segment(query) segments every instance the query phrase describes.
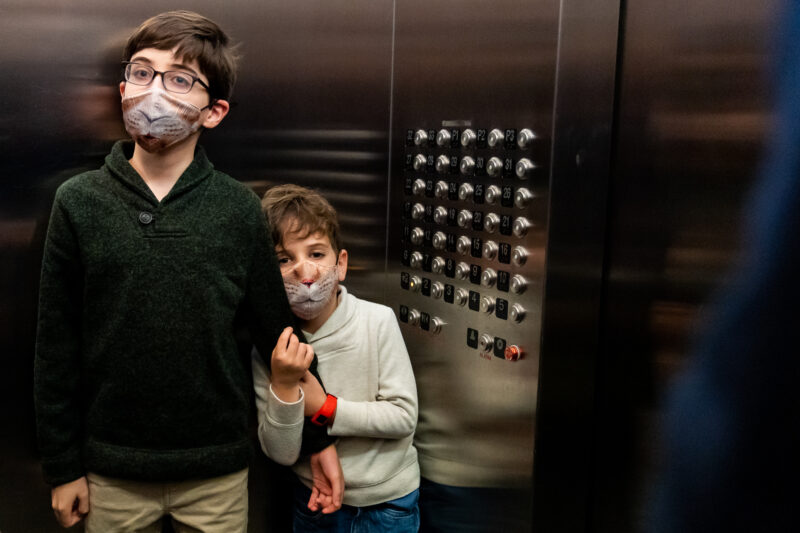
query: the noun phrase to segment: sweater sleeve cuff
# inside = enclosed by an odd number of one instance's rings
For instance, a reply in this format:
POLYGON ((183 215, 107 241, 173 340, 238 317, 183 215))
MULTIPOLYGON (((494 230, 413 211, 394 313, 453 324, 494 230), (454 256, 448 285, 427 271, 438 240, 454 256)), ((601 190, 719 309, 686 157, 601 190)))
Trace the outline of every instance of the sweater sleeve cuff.
POLYGON ((267 404, 267 415, 275 424, 283 426, 290 426, 302 423, 304 412, 304 394, 301 387, 300 392, 300 398, 295 402, 285 402, 279 398, 275 394, 270 383, 269 392, 269 398, 267 404))
POLYGON ((354 402, 338 398, 336 412, 333 423, 328 429, 329 436, 344 436, 351 435, 365 424, 361 415, 362 411, 358 409, 357 404, 360 402, 354 402))
POLYGON ((83 467, 80 448, 72 448, 57 456, 42 458, 42 466, 44 479, 47 484, 56 487, 75 480, 85 475, 85 471, 83 467))

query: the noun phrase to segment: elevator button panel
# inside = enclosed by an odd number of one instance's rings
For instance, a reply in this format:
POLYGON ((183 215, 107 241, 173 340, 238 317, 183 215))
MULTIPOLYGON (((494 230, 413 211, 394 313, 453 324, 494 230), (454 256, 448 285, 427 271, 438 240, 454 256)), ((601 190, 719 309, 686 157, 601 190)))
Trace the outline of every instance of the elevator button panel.
POLYGON ((399 259, 402 266, 400 285, 404 301, 399 302, 399 321, 430 335, 450 335, 467 329, 467 348, 476 349, 483 358, 517 361, 522 358, 522 344, 532 342, 529 335, 532 316, 529 310, 538 309, 542 285, 543 255, 531 256, 543 248, 546 222, 545 199, 548 185, 542 171, 546 167, 540 138, 531 127, 476 126, 450 127, 442 123, 423 124, 406 129, 401 210, 395 211, 401 222, 399 259))

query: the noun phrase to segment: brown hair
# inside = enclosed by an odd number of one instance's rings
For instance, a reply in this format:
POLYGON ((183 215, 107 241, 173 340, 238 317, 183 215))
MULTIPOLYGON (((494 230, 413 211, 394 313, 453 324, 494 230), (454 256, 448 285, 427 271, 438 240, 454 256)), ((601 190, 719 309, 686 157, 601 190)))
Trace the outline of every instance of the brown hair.
POLYGON ((266 192, 261 201, 262 209, 266 215, 270 226, 273 240, 276 245, 282 245, 284 233, 290 231, 298 233, 301 239, 317 233, 322 233, 328 237, 335 253, 339 253, 342 248, 338 218, 336 211, 328 201, 316 191, 300 186, 292 184, 286 184, 273 187, 266 192), (290 228, 285 226, 294 218, 297 223, 290 228))
POLYGON ((181 10, 161 13, 144 21, 129 38, 123 52, 123 61, 128 61, 137 52, 146 48, 154 48, 158 50, 171 50, 176 48, 175 55, 187 61, 196 60, 203 74, 208 78, 211 98, 229 100, 235 83, 238 57, 234 46, 229 38, 217 24, 204 16, 188 11, 181 10))

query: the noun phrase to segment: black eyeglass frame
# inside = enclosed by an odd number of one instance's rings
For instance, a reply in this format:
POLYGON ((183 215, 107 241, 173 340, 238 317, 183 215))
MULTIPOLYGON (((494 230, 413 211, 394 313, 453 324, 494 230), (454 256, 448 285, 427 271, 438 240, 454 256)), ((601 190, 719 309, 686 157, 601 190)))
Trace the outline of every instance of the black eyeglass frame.
MULTIPOLYGON (((176 94, 188 94, 193 88, 195 83, 199 83, 209 94, 211 97, 211 91, 209 86, 198 77, 185 71, 174 70, 162 71, 155 70, 152 66, 142 63, 131 61, 123 61, 122 64, 124 65, 123 72, 123 76, 124 80, 138 86, 146 86, 153 82, 156 76, 161 74, 162 82, 166 90, 166 84, 164 79, 164 75, 171 72, 179 73, 189 77, 193 80, 192 84, 185 93, 170 91, 176 94), (136 65, 147 68, 153 71, 153 78, 145 85, 141 85, 128 79, 128 69, 130 65, 136 65)), ((216 100, 212 95, 212 102, 216 100)))

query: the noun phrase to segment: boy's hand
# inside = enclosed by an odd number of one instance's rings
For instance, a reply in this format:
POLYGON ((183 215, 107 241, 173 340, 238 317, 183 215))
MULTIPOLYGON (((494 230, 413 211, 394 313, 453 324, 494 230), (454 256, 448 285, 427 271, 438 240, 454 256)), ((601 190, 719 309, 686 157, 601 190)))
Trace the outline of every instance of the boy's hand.
POLYGON ((331 445, 317 453, 311 455, 310 463, 313 483, 311 496, 307 505, 310 510, 315 511, 320 510, 324 514, 329 514, 341 508, 344 489, 344 480, 341 466, 335 446, 331 445))
POLYGON ((305 399, 304 406, 304 416, 312 416, 320 409, 327 399, 327 395, 316 377, 307 370, 300 380, 300 386, 303 390, 305 399))
POLYGON ((84 476, 74 481, 53 488, 51 492, 51 504, 57 520, 61 526, 66 528, 74 525, 81 521, 89 512, 89 495, 87 479, 84 476))
POLYGON ((298 337, 292 333, 292 328, 287 326, 281 334, 272 353, 271 362, 271 378, 273 391, 282 401, 293 402, 299 400, 299 382, 309 367, 314 357, 313 349, 309 344, 300 343, 298 337))

